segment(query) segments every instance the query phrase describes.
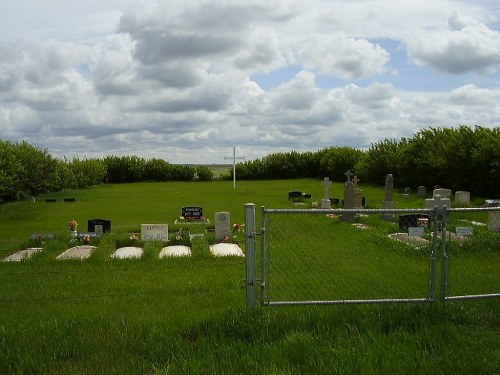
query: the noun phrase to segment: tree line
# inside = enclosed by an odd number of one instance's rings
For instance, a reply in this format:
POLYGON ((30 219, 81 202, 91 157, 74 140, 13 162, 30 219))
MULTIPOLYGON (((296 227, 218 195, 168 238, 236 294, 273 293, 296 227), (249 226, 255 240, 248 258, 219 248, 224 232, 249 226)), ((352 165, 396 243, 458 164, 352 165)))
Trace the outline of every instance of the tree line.
POLYGON ((237 179, 284 179, 304 177, 320 178, 326 176, 338 182, 345 181, 345 172, 349 170, 354 171, 363 182, 378 185, 383 185, 387 174, 391 173, 398 188, 410 187, 414 189, 421 185, 431 188, 438 185, 454 190, 467 190, 478 196, 491 196, 498 195, 500 184, 500 128, 492 128, 461 126, 457 128, 431 128, 421 130, 410 138, 403 138, 399 140, 387 139, 372 144, 368 150, 360 150, 350 147, 332 147, 313 152, 298 153, 294 152, 270 154, 261 159, 239 163, 236 168, 237 179))
MULTIPOLYGON (((320 178, 327 176, 338 182, 345 180, 345 172, 349 169, 357 174, 364 183, 383 185, 386 174, 392 173, 397 187, 415 187, 423 185, 429 188, 439 185, 455 190, 467 190, 478 196, 495 196, 500 185, 500 128, 489 128, 460 126, 459 128, 432 128, 421 130, 411 138, 387 139, 372 144, 368 150, 360 150, 350 147, 331 147, 312 152, 297 152, 273 153, 262 158, 236 164, 236 175, 238 179, 271 179, 320 178)), ((14 143, 0 139, 0 203, 19 200, 50 192, 84 188, 103 183, 126 183, 144 181, 211 181, 214 173, 206 166, 177 165, 158 158, 147 159, 135 156, 107 156, 103 158, 80 159, 76 157, 72 159, 52 157, 47 150, 32 146, 27 142, 14 143)), ((232 170, 228 169, 228 173, 220 178, 232 180, 232 170)))

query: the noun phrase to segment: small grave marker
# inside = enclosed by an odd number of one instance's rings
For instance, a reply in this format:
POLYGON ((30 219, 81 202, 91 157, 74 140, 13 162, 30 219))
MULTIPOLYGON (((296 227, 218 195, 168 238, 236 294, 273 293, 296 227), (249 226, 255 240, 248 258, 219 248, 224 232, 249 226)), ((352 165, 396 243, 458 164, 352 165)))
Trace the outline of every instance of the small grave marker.
POLYGON ((473 228, 471 227, 456 227, 456 235, 459 236, 472 236, 473 234, 473 228))
POLYGON ((424 236, 424 227, 408 227, 408 234, 409 236, 422 237, 424 236))

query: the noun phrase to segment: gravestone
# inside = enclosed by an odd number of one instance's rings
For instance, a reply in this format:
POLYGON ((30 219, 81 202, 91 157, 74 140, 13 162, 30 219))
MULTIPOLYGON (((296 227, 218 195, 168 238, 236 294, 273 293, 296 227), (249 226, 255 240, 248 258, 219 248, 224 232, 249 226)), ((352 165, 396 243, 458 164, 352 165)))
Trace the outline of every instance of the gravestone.
POLYGON ((324 177, 322 184, 323 184, 323 198, 321 201, 321 208, 326 209, 330 209, 331 207, 331 203, 329 197, 329 189, 332 183, 333 182, 329 181, 329 177, 324 177))
POLYGON ((427 197, 426 196, 426 187, 424 186, 419 186, 418 189, 418 193, 417 191, 418 197, 423 198, 427 197))
POLYGON ((155 240, 164 242, 168 242, 168 224, 141 224, 141 241, 153 241, 155 240))
POLYGON ((110 256, 110 257, 114 259, 124 259, 141 258, 143 254, 143 249, 138 247, 123 247, 118 249, 110 256))
POLYGON ((194 206, 186 206, 188 207, 183 207, 181 210, 182 216, 187 220, 201 220, 203 217, 203 211, 202 207, 194 206))
POLYGON ((44 250, 41 248, 27 248, 29 249, 22 250, 15 253, 9 256, 2 261, 6 262, 19 262, 30 259, 33 255, 44 250))
POLYGON ((442 199, 447 198, 451 198, 452 194, 452 192, 450 189, 442 188, 438 188, 433 190, 433 197, 436 197, 436 195, 439 195, 442 199))
POLYGON ((424 236, 424 227, 409 227, 408 230, 408 234, 409 236, 422 237, 424 236))
POLYGON ((230 219, 230 212, 216 212, 215 215, 215 241, 218 242, 224 241, 225 238, 229 238, 231 234, 230 219))
POLYGON ((358 183, 360 180, 356 177, 358 176, 354 176, 353 181, 352 179, 354 191, 353 202, 353 207, 356 208, 362 208, 363 206, 363 199, 362 192, 358 187, 358 183))
POLYGON ((83 260, 88 258, 96 248, 95 246, 83 245, 79 246, 73 247, 60 254, 60 255, 56 257, 56 260, 61 260, 72 259, 83 260))
POLYGON ((159 254, 159 258, 161 259, 169 257, 178 257, 191 256, 191 250, 188 246, 180 245, 173 245, 171 246, 163 247, 159 254))
POLYGON ((488 212, 488 220, 487 224, 488 230, 494 232, 499 232, 500 234, 500 212, 498 211, 492 211, 488 212))
POLYGON ((398 222, 400 230, 407 231, 411 227, 429 227, 430 223, 430 219, 429 215, 423 214, 400 214, 398 222))
POLYGON ((437 195, 433 198, 429 199, 425 199, 425 208, 428 209, 432 209, 436 206, 439 207, 446 206, 448 209, 451 208, 451 202, 449 198, 442 198, 438 195, 437 195))
POLYGON ((470 203, 470 192, 468 191, 456 191, 455 194, 455 204, 460 206, 469 205, 470 203))
MULTIPOLYGON (((388 174, 386 177, 385 182, 385 192, 384 205, 384 209, 393 209, 394 207, 393 196, 393 183, 394 183, 392 174, 388 174)), ((395 216, 391 213, 383 213, 385 214, 381 214, 381 219, 387 221, 393 221, 395 216)))
MULTIPOLYGON (((353 182, 349 180, 350 181, 346 181, 345 186, 344 193, 345 191, 344 202, 344 209, 353 209, 354 207, 354 187, 353 182)), ((354 213, 343 213, 342 216, 342 221, 350 222, 354 221, 355 215, 354 213)))
POLYGON ((288 194, 288 198, 289 200, 298 198, 302 198, 303 193, 300 191, 289 191, 288 194))
POLYGON ((111 232, 111 220, 105 219, 91 219, 89 220, 88 221, 88 232, 93 232, 97 234, 98 235, 100 235, 107 232, 111 232))
POLYGON ((456 235, 458 236, 465 237, 472 236, 473 234, 473 227, 456 227, 456 235))

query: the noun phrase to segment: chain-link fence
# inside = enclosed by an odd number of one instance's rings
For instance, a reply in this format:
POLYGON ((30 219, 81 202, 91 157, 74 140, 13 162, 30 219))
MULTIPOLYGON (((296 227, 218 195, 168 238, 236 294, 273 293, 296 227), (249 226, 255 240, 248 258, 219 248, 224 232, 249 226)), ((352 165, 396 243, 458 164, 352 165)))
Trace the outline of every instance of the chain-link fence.
POLYGON ((260 269, 261 303, 269 305, 294 304, 372 303, 385 302, 421 302, 452 298, 500 296, 500 233, 494 231, 500 220, 500 208, 452 209, 436 207, 432 209, 409 210, 405 209, 354 209, 350 210, 332 209, 261 209, 261 248, 256 255, 260 269))

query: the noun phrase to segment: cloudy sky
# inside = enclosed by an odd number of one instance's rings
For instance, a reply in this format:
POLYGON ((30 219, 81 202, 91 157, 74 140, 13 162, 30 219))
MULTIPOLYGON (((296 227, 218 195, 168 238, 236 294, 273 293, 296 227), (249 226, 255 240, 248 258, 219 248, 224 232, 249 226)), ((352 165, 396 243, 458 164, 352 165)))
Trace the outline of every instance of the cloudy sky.
POLYGON ((0 0, 0 139, 14 141, 26 140, 58 157, 100 157, 112 154, 162 158, 173 163, 229 163, 223 158, 232 156, 232 147, 248 160, 281 151, 313 151, 330 146, 369 147, 371 143, 388 138, 410 137, 420 129, 432 126, 455 127, 462 124, 498 127, 500 122, 500 2, 488 0, 205 0, 0 0))

